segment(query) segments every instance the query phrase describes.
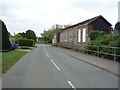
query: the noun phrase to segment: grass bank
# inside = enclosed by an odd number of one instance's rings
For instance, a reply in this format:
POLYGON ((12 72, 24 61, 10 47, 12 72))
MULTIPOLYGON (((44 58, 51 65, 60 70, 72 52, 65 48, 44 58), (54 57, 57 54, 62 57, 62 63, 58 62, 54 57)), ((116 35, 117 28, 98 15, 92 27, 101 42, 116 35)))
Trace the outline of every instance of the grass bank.
POLYGON ((41 44, 48 45, 52 45, 52 43, 35 43, 37 44, 41 44))
POLYGON ((10 68, 22 57, 27 53, 29 52, 27 51, 11 51, 7 52, 3 52, 2 55, 2 73, 4 73, 10 68))

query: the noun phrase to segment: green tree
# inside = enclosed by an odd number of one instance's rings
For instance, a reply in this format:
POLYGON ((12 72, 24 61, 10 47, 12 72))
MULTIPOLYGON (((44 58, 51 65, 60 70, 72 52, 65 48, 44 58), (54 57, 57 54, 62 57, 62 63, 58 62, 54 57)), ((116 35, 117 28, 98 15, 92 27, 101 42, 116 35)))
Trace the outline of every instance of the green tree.
POLYGON ((15 43, 19 43, 19 40, 22 39, 27 39, 24 37, 20 35, 22 34, 17 33, 19 34, 15 34, 14 36, 15 40, 15 43))
POLYGON ((31 30, 27 30, 25 34, 25 32, 19 33, 17 34, 19 34, 23 37, 27 39, 32 39, 36 41, 36 37, 37 38, 35 33, 33 33, 35 32, 31 30))
POLYGON ((115 26, 115 29, 120 31, 120 22, 117 22, 115 26))
POLYGON ((66 28, 72 25, 70 24, 66 24, 68 25, 63 25, 63 28, 66 28))
POLYGON ((0 42, 2 45, 2 50, 12 50, 12 48, 11 44, 9 40, 9 34, 7 30, 6 26, 3 21, 0 20, 0 33, 2 30, 2 43, 0 42))
POLYGON ((35 33, 33 33, 35 32, 31 30, 27 30, 26 33, 26 38, 28 39, 32 39, 36 41, 36 37, 37 38, 35 33))
POLYGON ((22 32, 23 33, 17 33, 20 34, 21 36, 26 38, 26 33, 22 32))
POLYGON ((54 36, 54 34, 62 29, 67 27, 71 25, 70 24, 66 25, 62 25, 56 24, 54 25, 49 29, 47 30, 42 31, 44 32, 42 33, 41 34, 42 38, 46 41, 52 42, 52 40, 54 36))

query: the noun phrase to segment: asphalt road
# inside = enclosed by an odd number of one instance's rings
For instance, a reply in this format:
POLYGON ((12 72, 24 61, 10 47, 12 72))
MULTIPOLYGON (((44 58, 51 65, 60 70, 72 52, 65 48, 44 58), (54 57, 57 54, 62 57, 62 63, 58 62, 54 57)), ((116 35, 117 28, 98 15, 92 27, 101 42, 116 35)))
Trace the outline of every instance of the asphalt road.
POLYGON ((111 74, 98 68, 81 61, 66 55, 65 54, 58 51, 50 46, 46 45, 39 45, 38 47, 27 54, 20 60, 5 74, 4 73, 2 81, 3 83, 3 88, 118 88, 118 77, 111 74))

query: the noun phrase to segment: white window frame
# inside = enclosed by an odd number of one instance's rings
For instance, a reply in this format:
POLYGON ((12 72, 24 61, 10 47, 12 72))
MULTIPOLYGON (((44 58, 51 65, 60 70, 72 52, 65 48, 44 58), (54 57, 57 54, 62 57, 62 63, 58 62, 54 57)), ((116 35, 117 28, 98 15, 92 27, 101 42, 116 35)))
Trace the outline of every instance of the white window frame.
POLYGON ((81 42, 81 29, 79 29, 78 32, 78 42, 81 42))
POLYGON ((82 42, 86 42, 86 28, 83 28, 82 33, 82 42))

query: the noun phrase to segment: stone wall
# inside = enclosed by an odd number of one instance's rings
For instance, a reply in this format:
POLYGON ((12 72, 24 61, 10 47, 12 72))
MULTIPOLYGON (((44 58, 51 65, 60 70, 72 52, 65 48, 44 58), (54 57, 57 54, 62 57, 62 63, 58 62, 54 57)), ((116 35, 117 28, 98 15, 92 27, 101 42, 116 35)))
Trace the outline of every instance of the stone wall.
POLYGON ((89 42, 88 31, 88 26, 83 26, 85 25, 73 28, 68 29, 61 32, 60 37, 60 43, 59 44, 63 46, 63 47, 75 49, 80 49, 80 50, 84 48, 85 45, 89 42), (84 27, 86 30, 86 37, 85 35, 86 41, 84 42, 82 41, 83 37, 82 39, 83 35, 83 31, 84 27), (81 35, 80 33, 81 37, 80 35, 81 40, 79 42, 78 40, 78 36, 79 32, 78 34, 79 30, 81 30, 81 35))

